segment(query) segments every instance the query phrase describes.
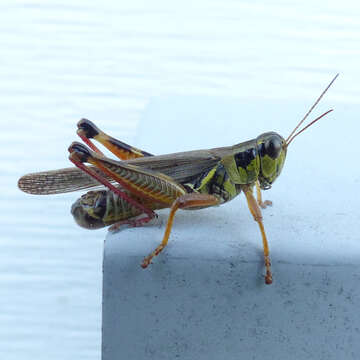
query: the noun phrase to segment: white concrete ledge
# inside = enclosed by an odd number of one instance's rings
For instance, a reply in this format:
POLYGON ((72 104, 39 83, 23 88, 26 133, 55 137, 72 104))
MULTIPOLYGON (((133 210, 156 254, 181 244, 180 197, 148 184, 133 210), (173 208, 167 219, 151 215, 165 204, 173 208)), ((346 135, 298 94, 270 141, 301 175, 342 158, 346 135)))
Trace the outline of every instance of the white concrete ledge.
POLYGON ((273 255, 274 284, 266 287, 262 276, 264 272, 259 235, 255 223, 241 224, 253 229, 252 246, 238 233, 238 245, 227 234, 235 229, 223 227, 224 237, 218 234, 220 221, 205 215, 198 225, 204 232, 202 237, 198 228, 192 228, 197 219, 191 219, 191 214, 183 212, 179 214, 169 246, 146 271, 139 267, 143 257, 160 242, 163 230, 155 226, 151 228, 124 230, 120 237, 110 236, 106 241, 104 262, 103 309, 103 360, 118 359, 258 359, 266 357, 270 353, 275 359, 355 359, 360 350, 359 335, 360 314, 358 310, 360 295, 359 283, 360 266, 285 262, 273 255), (219 241, 219 247, 214 246, 214 240, 219 241), (254 255, 246 258, 251 251, 254 255))
MULTIPOLYGON (((177 213, 168 247, 157 257, 149 268, 144 270, 139 266, 143 258, 161 242, 168 211, 160 211, 160 224, 134 229, 127 229, 106 238, 104 256, 103 302, 103 360, 124 359, 228 359, 262 359, 271 357, 277 359, 357 359, 360 352, 360 286, 360 252, 357 229, 360 219, 356 210, 355 183, 335 177, 344 174, 349 165, 345 157, 340 163, 341 153, 335 152, 331 160, 320 163, 310 155, 313 150, 310 142, 316 140, 316 148, 321 150, 324 143, 335 137, 331 123, 320 123, 322 137, 306 134, 308 140, 299 144, 288 156, 283 175, 264 197, 274 200, 274 207, 264 210, 264 222, 270 243, 274 277, 273 285, 265 286, 261 239, 258 228, 247 210, 245 199, 241 196, 224 206, 194 212, 184 211, 177 213), (344 185, 341 192, 335 192, 334 177, 344 185), (328 176, 336 161, 338 175, 328 176), (318 172, 314 181, 314 168, 318 172)), ((251 113, 257 106, 248 107, 218 100, 200 102, 200 109, 206 105, 210 119, 208 128, 196 118, 204 118, 194 104, 190 106, 187 99, 160 99, 150 105, 141 124, 142 135, 136 145, 154 153, 178 151, 179 144, 188 149, 208 146, 207 142, 213 142, 213 146, 226 145, 248 139, 252 136, 238 136, 238 140, 226 139, 221 143, 215 133, 217 128, 222 130, 224 115, 228 116, 231 130, 237 126, 234 120, 258 116, 260 125, 254 124, 260 131, 277 130, 286 123, 282 117, 293 119, 292 109, 297 108, 296 114, 304 111, 303 104, 282 107, 278 122, 264 123, 264 113, 269 113, 265 105, 263 116, 251 113), (166 135, 169 123, 176 124, 181 120, 183 108, 190 108, 182 122, 184 130, 181 135, 166 135), (230 109, 232 114, 221 114, 222 109, 230 109)), ((293 120, 285 130, 286 135, 297 120, 293 120)), ((231 133, 222 137, 233 137, 231 133)))

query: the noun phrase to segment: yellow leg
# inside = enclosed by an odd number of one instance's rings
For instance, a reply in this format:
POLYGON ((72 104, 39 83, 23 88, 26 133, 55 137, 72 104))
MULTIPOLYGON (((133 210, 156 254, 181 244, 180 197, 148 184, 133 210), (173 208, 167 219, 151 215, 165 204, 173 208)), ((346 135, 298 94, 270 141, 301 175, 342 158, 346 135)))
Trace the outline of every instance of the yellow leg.
POLYGON ((260 207, 264 209, 268 206, 272 206, 272 202, 268 200, 265 200, 263 203, 262 198, 261 191, 259 181, 256 181, 256 186, 257 198, 257 202, 260 207))
POLYGON ((212 195, 205 194, 189 193, 191 194, 186 194, 179 197, 175 200, 171 207, 170 214, 167 223, 165 231, 162 242, 154 251, 143 260, 142 267, 145 268, 151 263, 151 260, 161 252, 167 244, 173 223, 175 213, 179 208, 183 209, 195 207, 204 207, 217 205, 219 203, 219 199, 212 195))
POLYGON ((269 248, 264 228, 262 220, 262 215, 258 203, 253 195, 251 188, 245 188, 244 191, 247 201, 249 209, 254 219, 258 223, 260 230, 261 234, 263 243, 264 258, 266 270, 265 281, 266 284, 272 284, 272 279, 271 264, 269 256, 269 248))

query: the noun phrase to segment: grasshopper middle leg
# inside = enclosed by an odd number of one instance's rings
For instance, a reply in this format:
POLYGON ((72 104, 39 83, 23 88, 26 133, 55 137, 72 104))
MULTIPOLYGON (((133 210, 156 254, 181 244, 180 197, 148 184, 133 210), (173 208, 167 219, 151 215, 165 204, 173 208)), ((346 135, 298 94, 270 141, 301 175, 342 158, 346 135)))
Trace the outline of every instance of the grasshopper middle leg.
POLYGON ((172 205, 171 208, 166 227, 162 242, 154 251, 145 258, 142 264, 142 267, 145 268, 151 263, 151 260, 161 252, 167 244, 172 227, 175 213, 179 209, 189 209, 195 207, 202 207, 213 206, 218 205, 220 200, 216 197, 214 195, 193 193, 188 193, 190 194, 185 194, 177 198, 172 205))
POLYGON ((262 208, 264 209, 268 206, 272 206, 272 201, 268 200, 263 201, 262 198, 262 196, 259 182, 257 179, 256 183, 257 201, 258 205, 262 208))

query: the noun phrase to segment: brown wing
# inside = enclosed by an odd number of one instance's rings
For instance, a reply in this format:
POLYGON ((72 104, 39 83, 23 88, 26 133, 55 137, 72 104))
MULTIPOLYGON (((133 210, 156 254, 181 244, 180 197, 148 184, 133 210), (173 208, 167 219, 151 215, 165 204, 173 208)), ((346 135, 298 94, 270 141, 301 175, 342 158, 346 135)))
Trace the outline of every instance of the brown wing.
MULTIPOLYGON (((236 146, 205 150, 198 150, 164 155, 144 157, 125 161, 127 163, 156 171, 171 177, 176 181, 180 183, 186 183, 203 172, 212 168, 220 161, 223 156, 231 154, 233 150, 236 146)), ((21 190, 27 193, 39 195, 46 194, 57 194, 69 192, 101 186, 97 181, 77 168, 66 168, 62 169, 35 173, 25 175, 19 179, 18 185, 21 190)), ((93 167, 94 170, 104 175, 101 171, 93 167)))
MULTIPOLYGON (((18 182, 18 187, 23 191, 30 194, 41 195, 66 193, 102 185, 82 171, 74 167, 48 171, 27 174, 21 177, 18 182)), ((95 167, 94 170, 98 171, 95 167)))

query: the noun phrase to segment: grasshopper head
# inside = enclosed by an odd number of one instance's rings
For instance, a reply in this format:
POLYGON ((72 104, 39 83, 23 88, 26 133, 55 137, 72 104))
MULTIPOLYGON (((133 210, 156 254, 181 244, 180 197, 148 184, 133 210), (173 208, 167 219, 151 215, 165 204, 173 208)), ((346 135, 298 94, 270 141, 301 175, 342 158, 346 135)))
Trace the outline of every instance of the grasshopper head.
POLYGON ((315 123, 333 110, 329 110, 322 114, 305 126, 300 130, 298 130, 321 99, 339 75, 338 73, 321 94, 303 118, 292 131, 286 140, 278 134, 274 132, 268 132, 261 135, 256 139, 257 149, 260 159, 260 171, 258 177, 261 189, 268 189, 280 174, 285 161, 287 148, 296 137, 315 123))
POLYGON ((90 191, 83 195, 72 205, 71 212, 74 218, 78 225, 87 229, 98 229, 107 225, 102 221, 106 211, 106 191, 90 191))
POLYGON ((284 138, 278 134, 274 132, 268 132, 258 136, 256 140, 257 148, 260 159, 260 170, 258 178, 262 189, 269 189, 281 172, 285 161, 287 149, 287 144, 284 138))

